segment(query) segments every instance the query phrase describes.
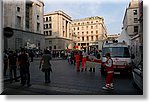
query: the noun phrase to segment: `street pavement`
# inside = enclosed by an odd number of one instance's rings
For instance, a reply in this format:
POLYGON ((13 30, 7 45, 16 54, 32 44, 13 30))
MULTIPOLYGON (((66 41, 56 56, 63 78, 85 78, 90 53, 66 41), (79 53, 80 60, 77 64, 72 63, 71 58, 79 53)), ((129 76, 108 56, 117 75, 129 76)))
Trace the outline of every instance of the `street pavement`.
POLYGON ((133 87, 133 83, 132 78, 131 76, 122 76, 118 75, 114 77, 114 90, 107 91, 102 89, 105 83, 105 76, 101 76, 100 70, 97 68, 95 72, 83 71, 85 72, 76 72, 76 70, 75 66, 68 63, 67 60, 55 59, 54 59, 51 61, 53 73, 52 71, 51 76, 51 83, 47 84, 44 83, 44 73, 39 70, 39 66, 40 60, 41 59, 37 58, 32 62, 31 61, 30 70, 31 82, 32 86, 31 87, 21 86, 19 82, 10 83, 9 81, 5 81, 4 84, 4 89, 2 94, 5 95, 142 95, 142 93, 137 89, 133 87))

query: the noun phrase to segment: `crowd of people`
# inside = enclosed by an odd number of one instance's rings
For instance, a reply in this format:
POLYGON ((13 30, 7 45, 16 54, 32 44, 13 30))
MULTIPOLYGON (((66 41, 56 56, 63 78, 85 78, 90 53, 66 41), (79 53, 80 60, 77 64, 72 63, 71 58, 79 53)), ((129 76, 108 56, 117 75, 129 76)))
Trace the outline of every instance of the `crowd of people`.
POLYGON ((14 51, 9 49, 4 51, 4 69, 3 73, 4 71, 3 75, 4 73, 4 78, 8 76, 10 80, 10 83, 14 82, 13 81, 17 82, 19 81, 18 78, 20 76, 21 78, 21 85, 23 85, 23 87, 26 83, 27 87, 31 86, 30 81, 30 72, 29 68, 30 66, 30 62, 34 62, 33 61, 34 54, 32 50, 27 50, 23 48, 18 49, 20 50, 16 50, 14 51), (20 75, 18 75, 17 70, 21 71, 20 72, 20 75))
MULTIPOLYGON (((24 48, 19 49, 21 50, 14 50, 16 51, 9 50, 5 50, 4 53, 4 72, 3 70, 4 77, 7 76, 9 76, 10 82, 11 84, 14 80, 16 82, 20 81, 20 84, 23 86, 27 85, 27 87, 29 87, 31 86, 30 81, 30 63, 33 62, 33 58, 35 55, 33 51, 31 50, 27 50, 24 48), (22 80, 18 80, 17 69, 19 69, 20 73, 20 79, 22 80)), ((55 57, 62 57, 63 60, 65 56, 67 59, 69 64, 72 64, 76 66, 76 71, 79 72, 87 71, 87 69, 85 66, 86 62, 88 58, 88 54, 83 50, 82 51, 78 50, 71 51, 71 50, 66 53, 61 53, 61 56, 57 53, 55 57)), ((45 49, 43 54, 42 52, 39 69, 43 72, 44 72, 45 76, 45 83, 49 83, 51 82, 50 78, 50 74, 52 71, 50 60, 54 57, 54 53, 53 53, 49 50, 46 49, 46 51, 45 49)), ((102 88, 105 89, 113 89, 113 62, 111 58, 110 54, 107 53, 106 56, 107 60, 105 65, 106 67, 107 74, 106 81, 106 85, 102 88)), ((94 67, 93 72, 95 72, 95 68, 94 67)), ((96 57, 100 57, 100 55, 99 55, 96 57)), ((91 72, 91 67, 89 71, 91 72)))

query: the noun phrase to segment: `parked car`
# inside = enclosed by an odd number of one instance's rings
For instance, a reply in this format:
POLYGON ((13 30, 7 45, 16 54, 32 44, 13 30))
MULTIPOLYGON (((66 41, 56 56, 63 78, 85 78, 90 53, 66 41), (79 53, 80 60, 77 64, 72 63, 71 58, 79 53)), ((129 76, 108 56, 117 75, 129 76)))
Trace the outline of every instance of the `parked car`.
POLYGON ((142 91, 143 91, 143 61, 139 61, 141 62, 136 66, 134 65, 132 73, 133 74, 133 78, 134 84, 133 85, 137 87, 142 91))

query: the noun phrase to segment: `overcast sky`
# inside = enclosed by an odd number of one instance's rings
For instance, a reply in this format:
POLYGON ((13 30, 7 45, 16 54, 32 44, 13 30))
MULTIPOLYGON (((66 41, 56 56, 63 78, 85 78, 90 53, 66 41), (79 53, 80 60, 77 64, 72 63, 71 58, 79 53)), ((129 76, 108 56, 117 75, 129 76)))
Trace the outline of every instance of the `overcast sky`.
POLYGON ((104 17, 104 21, 108 32, 108 34, 116 34, 121 33, 122 23, 125 11, 129 4, 129 2, 132 0, 44 0, 44 4, 45 4, 44 8, 44 12, 47 13, 58 10, 62 10, 63 11, 72 17, 72 19, 79 19, 94 16, 100 16, 104 17))

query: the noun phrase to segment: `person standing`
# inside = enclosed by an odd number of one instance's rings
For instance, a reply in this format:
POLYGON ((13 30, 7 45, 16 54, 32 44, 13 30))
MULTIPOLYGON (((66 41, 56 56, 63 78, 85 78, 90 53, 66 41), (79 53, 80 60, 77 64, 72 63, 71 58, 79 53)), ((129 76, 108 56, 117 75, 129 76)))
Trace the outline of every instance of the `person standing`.
POLYGON ((10 51, 8 57, 8 65, 10 78, 10 83, 14 82, 13 81, 13 75, 14 77, 15 82, 18 82, 20 80, 17 80, 16 73, 17 65, 18 57, 16 53, 12 51, 10 51))
POLYGON ((31 62, 33 62, 33 60, 34 54, 32 50, 29 52, 30 59, 31 57, 31 62))
POLYGON ((78 51, 75 55, 76 64, 77 72, 80 72, 80 53, 78 51))
POLYGON ((26 83, 28 88, 29 87, 31 86, 30 81, 30 74, 29 65, 30 67, 29 57, 24 48, 22 48, 21 51, 21 53, 18 57, 18 61, 20 68, 21 83, 23 86, 24 86, 26 83))
POLYGON ((82 56, 82 73, 84 71, 85 67, 86 59, 87 55, 85 51, 83 51, 82 56))
POLYGON ((106 70, 107 72, 106 83, 104 87, 102 87, 102 89, 109 90, 110 89, 114 89, 113 84, 113 77, 114 73, 113 64, 113 59, 112 61, 110 53, 106 53, 106 55, 105 55, 107 59, 107 61, 105 63, 106 70))
POLYGON ((51 82, 50 77, 50 72, 52 72, 50 60, 51 60, 51 55, 50 55, 48 50, 45 50, 40 62, 40 66, 39 67, 42 71, 43 72, 45 73, 45 83, 50 83, 51 82))
POLYGON ((8 63, 8 57, 7 50, 5 50, 4 53, 4 77, 7 76, 8 63))

